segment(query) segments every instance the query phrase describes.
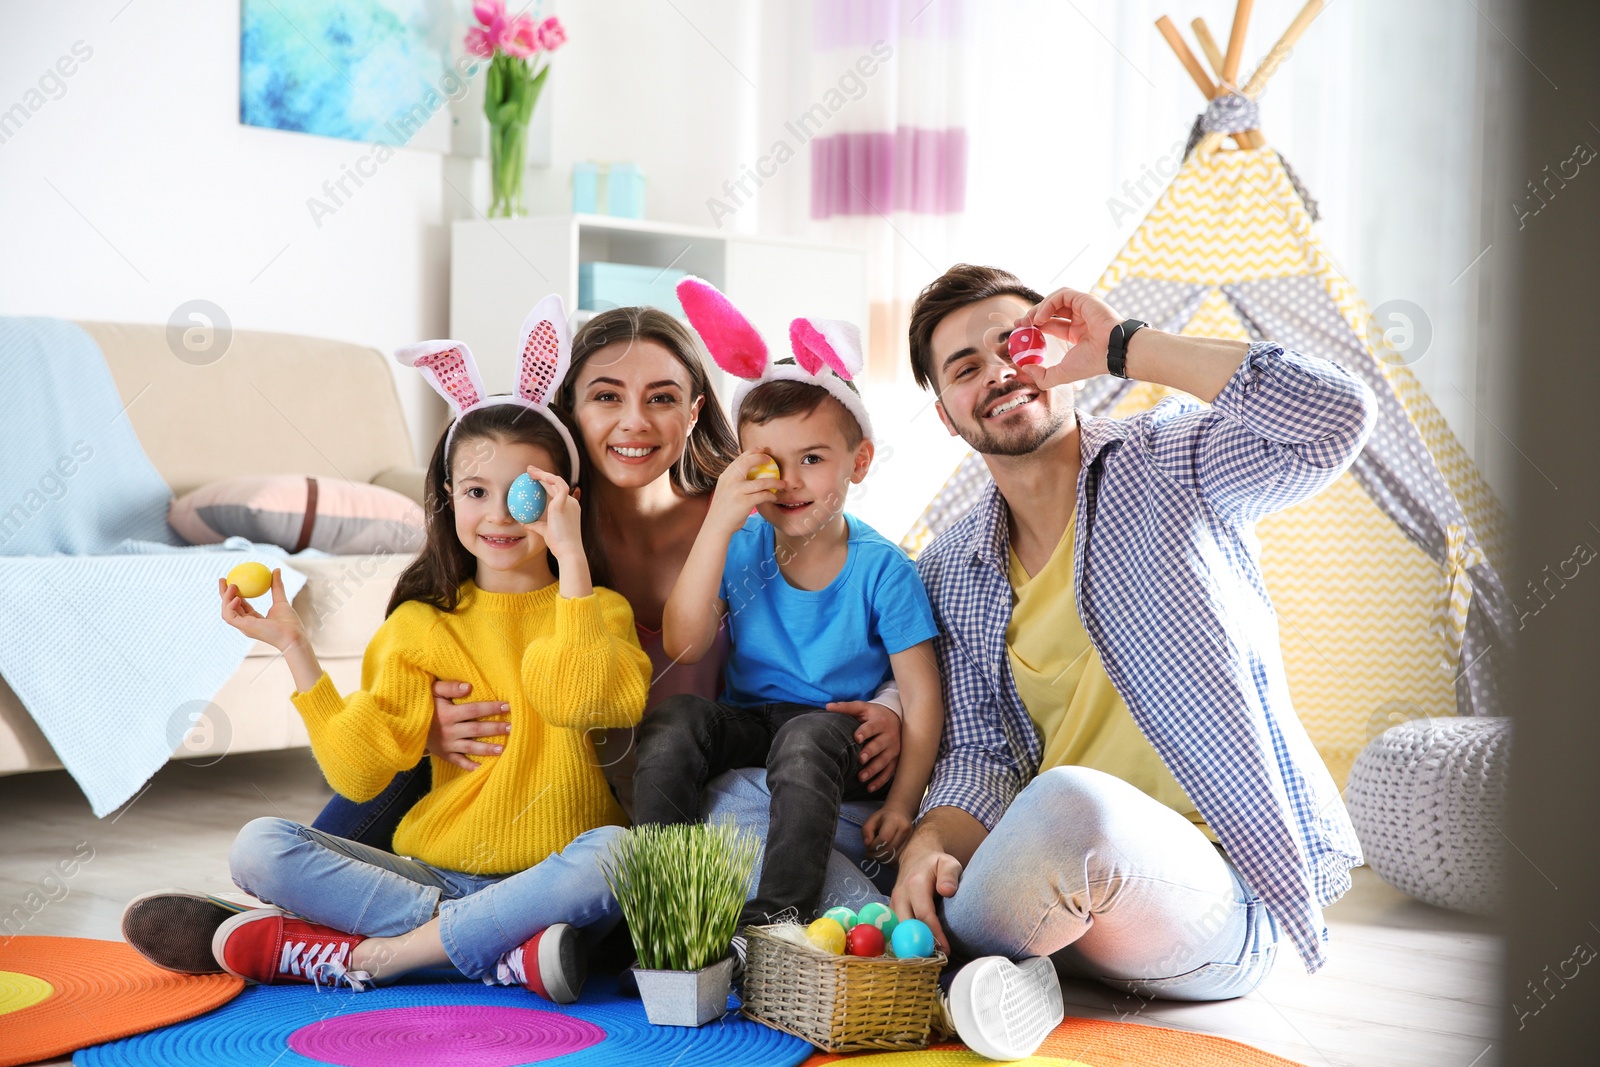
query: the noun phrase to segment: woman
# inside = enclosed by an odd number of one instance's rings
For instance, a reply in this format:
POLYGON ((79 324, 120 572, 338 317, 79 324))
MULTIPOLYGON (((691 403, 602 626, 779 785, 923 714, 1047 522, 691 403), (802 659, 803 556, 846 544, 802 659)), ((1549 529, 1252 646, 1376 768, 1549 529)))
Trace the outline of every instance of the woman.
MULTIPOLYGON (((661 651, 661 614, 705 517, 718 476, 739 448, 711 386, 696 340, 679 320, 653 308, 631 307, 596 314, 572 340, 572 362, 553 405, 575 426, 587 459, 578 483, 593 581, 620 592, 632 605, 640 642, 651 659, 651 685, 647 708, 676 693, 719 694, 726 643, 693 666, 670 663, 661 651)), ((135 899, 123 914, 123 937, 157 963, 178 970, 210 969, 209 934, 201 940, 198 930, 215 927, 239 909, 201 894, 156 893, 135 899)), ((512 724, 476 721, 509 709, 495 699, 469 700, 472 687, 456 678, 434 681, 434 721, 428 732, 428 752, 472 771, 478 766, 470 757, 500 753, 500 747, 481 739, 509 733, 512 724)), ((432 785, 426 757, 416 768, 400 773, 378 797, 361 804, 335 794, 312 825, 319 831, 391 851, 395 827, 432 785)), ((892 869, 867 860, 860 830, 875 805, 846 804, 841 815, 824 896, 852 907, 893 888, 892 869)), ((872 702, 852 701, 827 706, 860 719, 861 777, 875 790, 892 778, 900 747, 899 715, 877 700, 899 701, 891 687, 872 702)), ((732 819, 765 835, 768 801, 763 770, 726 773, 707 786, 703 813, 732 819)), ((597 732, 594 749, 625 811, 632 809, 633 730, 597 732)))

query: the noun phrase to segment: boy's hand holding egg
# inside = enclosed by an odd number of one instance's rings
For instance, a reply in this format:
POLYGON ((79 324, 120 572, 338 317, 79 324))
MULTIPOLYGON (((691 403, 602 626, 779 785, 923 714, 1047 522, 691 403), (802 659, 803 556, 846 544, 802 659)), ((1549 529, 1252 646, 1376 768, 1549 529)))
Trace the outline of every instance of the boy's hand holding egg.
POLYGON ((782 485, 776 463, 769 457, 759 452, 747 452, 734 459, 719 478, 706 522, 730 534, 740 528, 757 506, 771 502, 782 485))
MULTIPOLYGON (((751 481, 762 479, 779 479, 781 473, 778 464, 769 458, 764 457, 764 461, 750 470, 746 477, 751 481)), ((776 488, 769 490, 776 495, 776 488)))

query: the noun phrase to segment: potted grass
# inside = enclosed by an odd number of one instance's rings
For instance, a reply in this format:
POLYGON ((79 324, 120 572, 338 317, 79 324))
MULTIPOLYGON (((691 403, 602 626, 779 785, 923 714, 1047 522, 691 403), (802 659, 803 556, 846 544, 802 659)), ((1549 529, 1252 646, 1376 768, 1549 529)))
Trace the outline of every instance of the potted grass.
POLYGON ((759 846, 755 836, 728 823, 636 827, 623 833, 613 844, 600 867, 627 920, 638 961, 634 971, 649 1022, 656 1025, 701 1026, 726 1012, 733 964, 729 951, 759 846))

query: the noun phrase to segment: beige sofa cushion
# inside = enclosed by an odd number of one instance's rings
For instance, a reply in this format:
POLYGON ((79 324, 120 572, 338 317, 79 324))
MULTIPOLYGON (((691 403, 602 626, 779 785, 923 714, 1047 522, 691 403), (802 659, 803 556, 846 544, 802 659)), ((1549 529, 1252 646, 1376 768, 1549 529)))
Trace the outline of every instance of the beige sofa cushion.
POLYGON ((144 449, 175 494, 181 495, 210 482, 246 474, 294 473, 369 482, 382 471, 415 465, 414 454, 388 360, 375 349, 332 340, 246 330, 235 331, 226 353, 215 362, 198 366, 178 358, 168 346, 165 325, 80 322, 100 346, 144 449))
MULTIPOLYGON (((319 657, 361 657, 384 617, 385 608, 399 574, 416 558, 414 554, 362 555, 296 560, 288 564, 305 575, 308 581, 292 603, 306 625, 313 648, 319 657)), ((248 656, 278 656, 276 648, 257 641, 248 656)))

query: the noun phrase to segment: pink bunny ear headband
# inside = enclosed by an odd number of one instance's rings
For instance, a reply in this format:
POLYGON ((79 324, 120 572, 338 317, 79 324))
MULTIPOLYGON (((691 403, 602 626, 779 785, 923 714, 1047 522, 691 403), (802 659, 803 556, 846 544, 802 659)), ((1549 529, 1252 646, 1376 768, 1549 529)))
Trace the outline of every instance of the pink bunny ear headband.
POLYGON ((855 418, 865 439, 873 439, 872 424, 853 378, 861 372, 863 361, 859 329, 849 322, 813 318, 795 318, 789 329, 793 359, 773 360, 760 333, 714 286, 692 275, 681 280, 675 290, 689 320, 719 367, 740 380, 733 390, 730 407, 735 427, 743 401, 755 387, 770 381, 787 380, 819 386, 840 402, 855 418))
POLYGON ((567 447, 571 468, 571 482, 576 483, 580 469, 579 452, 567 428, 549 408, 548 401, 561 384, 571 363, 571 336, 560 296, 553 294, 543 299, 529 314, 522 325, 520 370, 514 394, 487 395, 476 364, 466 344, 452 340, 425 341, 405 346, 395 351, 397 362, 420 370, 430 385, 446 400, 454 416, 446 438, 446 456, 462 417, 479 409, 502 404, 515 404, 527 408, 552 424, 567 447))

